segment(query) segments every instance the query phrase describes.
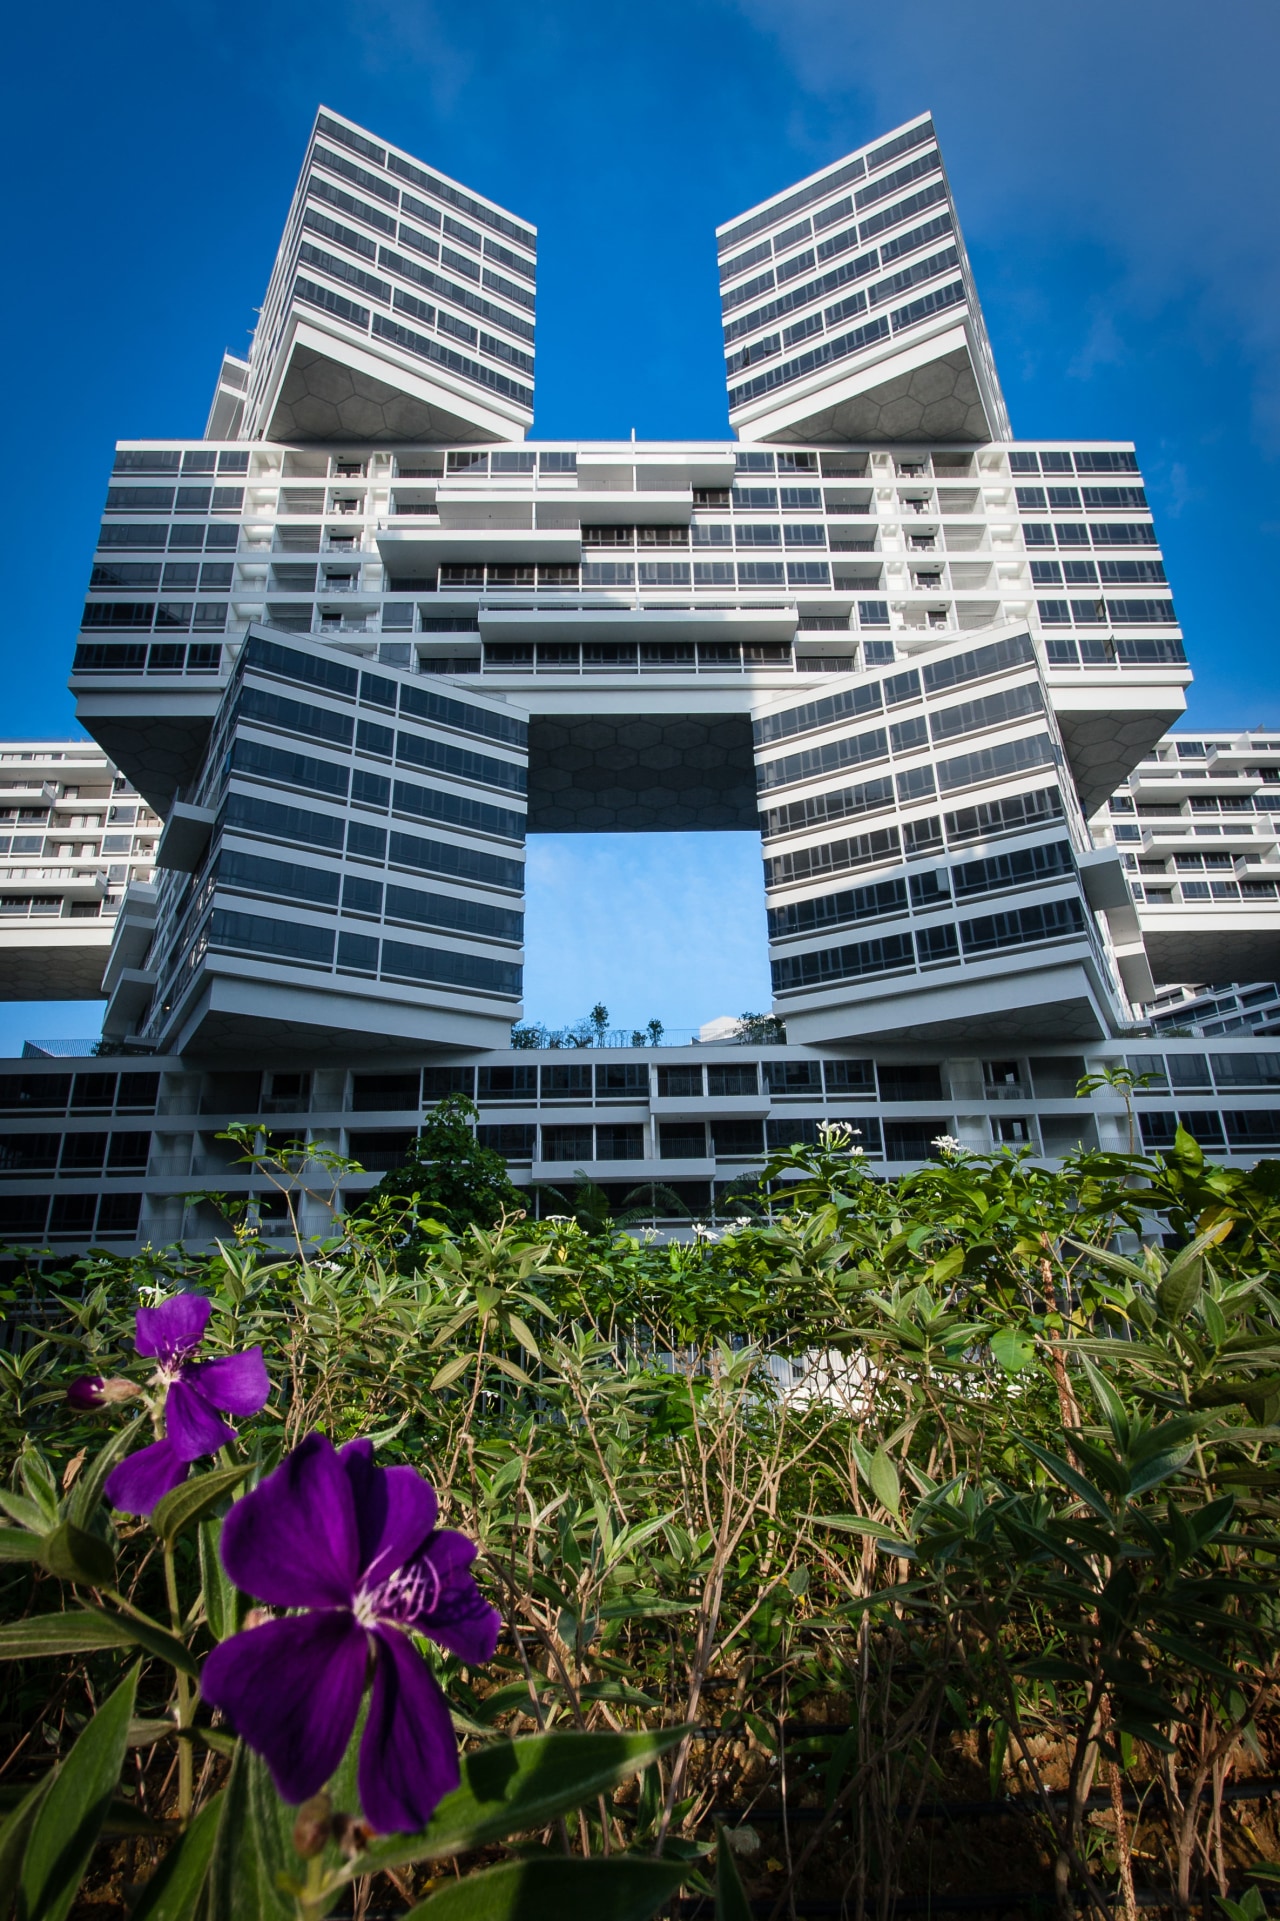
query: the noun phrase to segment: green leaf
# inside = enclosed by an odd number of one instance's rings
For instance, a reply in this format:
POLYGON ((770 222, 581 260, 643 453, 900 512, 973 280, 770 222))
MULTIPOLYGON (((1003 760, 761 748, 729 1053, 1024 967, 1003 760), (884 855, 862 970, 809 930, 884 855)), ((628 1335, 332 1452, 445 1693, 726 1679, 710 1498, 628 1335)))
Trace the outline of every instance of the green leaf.
POLYGON ((27 1792, 9 1814, 0 1830, 0 1915, 8 1916, 13 1912, 27 1841, 39 1811, 56 1777, 56 1769, 50 1771, 27 1792))
POLYGON ((18 1908, 25 1921, 66 1921, 96 1843, 123 1766, 139 1671, 136 1665, 107 1699, 81 1733, 56 1776, 35 1817, 25 1851, 18 1889, 18 1908))
POLYGON ((1179 1252, 1168 1268, 1157 1291, 1156 1302, 1161 1317, 1174 1322, 1184 1320, 1200 1294, 1203 1278, 1203 1256, 1206 1250, 1224 1240, 1234 1229, 1234 1219, 1227 1218, 1218 1221, 1205 1232, 1197 1236, 1179 1252))
POLYGON ((78 1527, 86 1528, 102 1498, 103 1486, 112 1469, 130 1450, 139 1430, 135 1420, 125 1423, 82 1471, 74 1483, 70 1494, 62 1505, 65 1517, 78 1527))
POLYGON ((884 1523, 855 1515, 814 1515, 805 1517, 816 1524, 838 1531, 887 1542, 897 1546, 905 1546, 898 1531, 884 1523))
POLYGON ((524 1318, 510 1312, 507 1317, 508 1325, 521 1345, 535 1360, 540 1362, 542 1357, 537 1343, 524 1318))
POLYGON ((123 1642, 135 1645, 196 1680, 199 1676, 198 1664, 183 1642, 157 1624, 123 1614, 107 1614, 105 1610, 89 1609, 117 1629, 123 1642))
POLYGON ((1181 1254, 1177 1261, 1171 1265, 1157 1291, 1156 1304, 1163 1319, 1172 1322, 1182 1321, 1194 1305, 1201 1291, 1203 1276, 1203 1262, 1199 1258, 1188 1260, 1181 1254))
POLYGON ((294 1921, 296 1905, 280 1888, 280 1879, 299 1877, 303 1866, 292 1847, 292 1829, 296 1811, 283 1805, 260 1758, 241 1745, 235 1755, 223 1794, 221 1810, 207 1868, 206 1911, 218 1921, 294 1921))
POLYGON ((429 1384, 431 1391, 440 1391, 453 1384, 473 1363, 475 1357, 467 1352, 456 1356, 439 1369, 429 1384))
POLYGON ((196 1662, 181 1642, 157 1625, 136 1621, 133 1617, 90 1608, 34 1616, 0 1627, 0 1660, 39 1658, 122 1647, 140 1647, 191 1676, 199 1676, 196 1662))
POLYGON ((1087 1355, 1082 1354, 1081 1358, 1084 1369, 1118 1446, 1125 1447, 1130 1431, 1130 1425, 1124 1404, 1115 1389, 1089 1359, 1087 1355))
POLYGON ((198 1535, 203 1604, 207 1623, 215 1639, 221 1642, 240 1629, 243 1608, 242 1599, 222 1567, 219 1548, 222 1523, 220 1519, 206 1518, 199 1523, 198 1535))
POLYGON ((111 1587, 115 1581, 115 1556, 107 1542, 67 1520, 59 1524, 45 1539, 40 1550, 40 1559, 49 1572, 60 1579, 95 1587, 111 1587))
POLYGON ((991 1339, 990 1345, 992 1354, 998 1366, 1006 1373, 1012 1375, 1018 1373, 1034 1359, 1035 1351, 1034 1340, 1019 1328, 1010 1325, 998 1329, 991 1339))
POLYGON ((1202 1168, 1204 1161, 1203 1153, 1195 1139, 1179 1123, 1175 1130, 1174 1155, 1195 1168, 1202 1168))
POLYGON ((674 1894, 688 1874, 687 1864, 628 1856, 585 1860, 560 1856, 534 1856, 454 1880, 411 1910, 405 1921, 563 1921, 566 1911, 576 1911, 594 1921, 648 1921, 674 1894))
POLYGON ((188 1921, 198 1911, 198 1903, 206 1882, 222 1811, 223 1794, 219 1793, 200 1810, 185 1833, 168 1852, 146 1885, 131 1912, 130 1921, 188 1921))
POLYGON ((725 1830, 722 1826, 717 1828, 716 1855, 716 1921, 751 1921, 751 1908, 740 1878, 732 1847, 725 1830))
POLYGON ((0 1509, 21 1526, 39 1535, 43 1534, 52 1523, 36 1502, 7 1488, 0 1486, 0 1509))
POLYGON ((868 1477, 871 1488, 876 1497, 889 1512, 897 1514, 901 1493, 898 1473, 890 1456, 882 1444, 875 1452, 871 1459, 868 1477))
POLYGON ((0 1526, 0 1562, 18 1562, 39 1559, 42 1544, 41 1536, 24 1528, 0 1526))
POLYGON ((1130 1497, 1147 1490, 1181 1470, 1190 1458, 1193 1450, 1188 1447, 1157 1455, 1147 1460, 1131 1471, 1129 1490, 1130 1497))
POLYGON ((1023 1445, 1056 1479, 1073 1492, 1109 1525, 1114 1525, 1114 1517, 1102 1493, 1069 1465, 1064 1459, 1024 1437, 1023 1445))
POLYGON ((643 1769, 682 1740, 688 1730, 678 1727, 631 1733, 555 1733, 499 1743, 460 1757, 463 1784, 441 1802, 429 1825, 417 1835, 391 1837, 375 1843, 354 1865, 361 1875, 422 1860, 444 1859, 518 1832, 534 1832, 643 1769))
POLYGON ((179 1732, 176 1721, 168 1717, 147 1717, 135 1719, 130 1725, 128 1739, 130 1747, 149 1747, 162 1740, 175 1738, 179 1732))
POLYGON ((0 1660, 26 1659, 92 1651, 134 1645, 134 1637, 120 1617, 109 1616, 96 1610, 84 1609, 31 1616, 18 1622, 0 1626, 0 1660))
POLYGON ((251 1473, 253 1464, 246 1463, 210 1472, 187 1480, 162 1498, 151 1513, 151 1525, 167 1546, 172 1546, 185 1527, 202 1518, 251 1473))
POLYGON ((39 1451, 29 1447, 18 1459, 18 1472, 28 1496, 43 1514, 45 1528, 56 1524, 60 1517, 60 1503, 58 1489, 51 1467, 39 1451))

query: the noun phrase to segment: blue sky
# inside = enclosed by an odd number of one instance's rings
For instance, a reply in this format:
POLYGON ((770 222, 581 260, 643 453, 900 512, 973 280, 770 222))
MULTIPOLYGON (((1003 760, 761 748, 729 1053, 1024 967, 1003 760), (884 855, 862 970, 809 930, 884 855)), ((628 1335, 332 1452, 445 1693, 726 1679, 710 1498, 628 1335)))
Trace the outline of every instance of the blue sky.
MULTIPOLYGON (((200 433, 220 351, 246 346, 316 103, 322 99, 537 222, 541 232, 537 433, 543 437, 725 434, 712 231, 717 223, 926 107, 938 124, 1016 432, 1025 437, 1129 437, 1138 442, 1196 675, 1191 720, 1206 727, 1280 722, 1276 606, 1280 421, 1280 120, 1271 97, 1280 56, 1280 11, 1272 1, 1082 0, 1058 9, 994 0, 975 12, 941 0, 876 10, 840 0, 561 0, 476 7, 405 0, 137 0, 118 10, 73 3, 19 11, 8 38, 11 292, 3 311, 9 390, 8 516, 28 553, 8 591, 5 733, 73 733, 65 670, 115 437, 200 433)), ((758 855, 747 836, 560 837, 534 846, 527 1003, 531 1014, 566 1021, 600 993, 626 1024, 656 1014, 677 1028, 767 997, 758 855)), ((10 1008, 0 1035, 86 1031, 84 1013, 10 1008)))

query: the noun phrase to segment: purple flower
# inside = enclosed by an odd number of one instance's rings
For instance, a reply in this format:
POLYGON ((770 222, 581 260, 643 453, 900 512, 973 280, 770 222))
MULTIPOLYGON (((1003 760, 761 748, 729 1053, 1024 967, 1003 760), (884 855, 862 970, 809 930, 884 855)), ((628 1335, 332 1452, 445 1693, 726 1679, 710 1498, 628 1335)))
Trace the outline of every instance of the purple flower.
POLYGON ((203 1362, 194 1359, 211 1313, 211 1303, 202 1296, 186 1293, 173 1296, 156 1309, 137 1309, 135 1343, 138 1355, 158 1361, 156 1379, 167 1390, 164 1406, 165 1438, 128 1456, 109 1474, 103 1491, 113 1506, 124 1512, 148 1515, 160 1499, 185 1479, 192 1461, 213 1453, 235 1438, 235 1431, 221 1416, 222 1412, 244 1417, 257 1413, 266 1403, 270 1388, 260 1346, 203 1362))
POLYGON ((360 1748, 357 1782, 365 1820, 378 1832, 412 1831, 425 1825, 438 1803, 461 1780, 448 1702, 410 1635, 423 1633, 472 1665, 492 1658, 501 1617, 482 1597, 469 1571, 477 1549, 463 1534, 436 1528, 438 1505, 433 1488, 411 1467, 378 1468, 369 1442, 361 1439, 336 1450, 326 1436, 313 1432, 257 1488, 236 1503, 222 1526, 223 1567, 238 1587, 274 1607, 307 1610, 231 1636, 206 1657, 201 1682, 206 1699, 223 1710, 235 1731, 266 1759, 282 1798, 294 1804, 316 1795, 337 1769, 356 1725, 370 1668, 373 1690, 360 1748))

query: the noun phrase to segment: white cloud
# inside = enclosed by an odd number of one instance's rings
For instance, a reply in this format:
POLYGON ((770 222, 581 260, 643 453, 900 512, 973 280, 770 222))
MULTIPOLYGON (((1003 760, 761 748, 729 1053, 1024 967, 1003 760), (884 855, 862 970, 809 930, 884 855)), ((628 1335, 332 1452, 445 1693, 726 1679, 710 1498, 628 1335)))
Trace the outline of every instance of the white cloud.
POLYGON ((1105 300, 1112 339, 1090 334, 1079 357, 1077 377, 1139 341, 1143 327, 1166 302, 1189 299, 1210 336, 1227 336, 1252 366, 1255 427, 1264 446, 1280 422, 1280 386, 1274 364, 1280 341, 1280 229, 1274 183, 1280 175, 1280 118, 1274 109, 1274 75, 1280 47, 1280 13, 1271 0, 1239 0, 1225 13, 1190 0, 1078 0, 1069 8, 1026 7, 1023 0, 992 0, 976 14, 941 0, 919 0, 909 9, 852 8, 845 0, 737 0, 741 17, 773 40, 778 56, 810 98, 806 126, 823 161, 928 107, 935 112, 968 239, 1009 253, 1023 241, 1038 254, 1087 244, 1104 250, 1104 285, 1079 289, 1085 311, 1105 300))

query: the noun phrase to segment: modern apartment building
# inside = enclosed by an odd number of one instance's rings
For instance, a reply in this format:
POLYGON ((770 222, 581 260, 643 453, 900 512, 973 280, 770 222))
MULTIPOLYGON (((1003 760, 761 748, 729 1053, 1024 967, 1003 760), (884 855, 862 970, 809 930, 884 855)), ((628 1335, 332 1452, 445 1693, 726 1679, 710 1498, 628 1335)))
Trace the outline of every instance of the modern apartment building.
POLYGON ((1280 974, 1280 733, 1255 731, 1209 737, 1182 733, 1161 742, 1144 757, 1093 822, 1094 842, 1120 850, 1155 979, 1159 984, 1270 981, 1280 974))
POLYGON ((1228 1034, 1274 1035, 1280 1032, 1280 981, 1262 981, 1211 988, 1182 984, 1160 991, 1144 1011, 1155 1035, 1175 1037, 1215 1037, 1228 1034))
POLYGON ((0 742, 0 974, 4 999, 69 1000, 98 996, 120 904, 130 885, 150 882, 162 821, 96 744, 87 740, 11 740, 0 742))
MULTIPOLYGON (((118 448, 72 669, 79 719, 165 820, 153 880, 129 887, 105 975, 110 1042, 156 1058, 118 1080, 46 1064, 12 1078, 9 1140, 45 1140, 23 1175, 34 1218, 63 1176, 54 1110, 107 1157, 128 1136, 137 1232, 177 1234, 174 1197, 221 1158, 201 1117, 275 1115, 378 1166, 442 1090, 476 1091, 489 1135, 529 1182, 581 1165, 603 1181, 683 1180, 708 1208, 733 1165, 854 1102, 868 1151, 903 1166, 948 1132, 974 1144, 1025 1141, 1051 1157, 1079 1138, 1118 1140, 1115 1102, 1070 1105, 1083 1064, 1125 1060, 1157 983, 1143 930, 1155 905, 1108 799, 1145 769, 1185 705, 1188 666, 1135 449, 1128 442, 1014 440, 932 123, 925 115, 726 224, 719 232, 730 436, 709 444, 532 440, 535 227, 325 109, 318 115, 249 358, 223 361, 204 441, 122 441, 118 448), (525 841, 529 832, 756 828, 765 861, 775 1012, 786 1019, 785 1050, 614 1050, 575 1064, 506 1047, 520 1014, 525 841), (152 1133, 138 1117, 147 1073, 152 1133)), ((1266 1056, 1248 1041, 1167 1081, 1216 1112, 1223 1151, 1254 1152, 1270 1126, 1266 1056)), ((1231 978, 1266 973, 1261 950, 1232 948, 1231 978)), ((1191 962, 1152 925, 1158 969, 1191 962)))
MULTIPOLYGON (((742 1214, 741 1187, 754 1182, 766 1150, 816 1139, 823 1123, 842 1122, 876 1174, 899 1174, 938 1154, 949 1139, 974 1152, 1026 1146, 1050 1162, 1082 1145, 1125 1152, 1132 1136, 1124 1100, 1106 1087, 1084 1100, 1075 1091, 1085 1073, 1126 1064, 1144 1085, 1135 1101, 1134 1143, 1152 1149, 1171 1145, 1180 1121, 1216 1156, 1249 1163, 1280 1148, 1280 1054, 1251 1041, 1145 1040, 1124 1047, 1053 1045, 963 1054, 920 1045, 622 1048, 383 1056, 356 1054, 353 1067, 280 1053, 280 1066, 228 1065, 225 1056, 0 1062, 0 1244, 47 1246, 59 1257, 87 1246, 206 1245, 229 1230, 227 1204, 247 1203, 266 1229, 288 1229, 283 1198, 265 1177, 239 1164, 239 1148, 218 1136, 230 1123, 249 1121, 279 1140, 301 1140, 351 1156, 366 1170, 341 1182, 349 1203, 398 1163, 427 1109, 452 1092, 478 1101, 480 1139, 506 1156, 515 1183, 536 1189, 530 1207, 559 1213, 582 1174, 600 1183, 615 1206, 638 1205, 662 1227, 688 1233, 690 1219, 715 1227, 742 1214)), ((325 1232, 330 1176, 313 1161, 295 1198, 305 1231, 325 1232)))

